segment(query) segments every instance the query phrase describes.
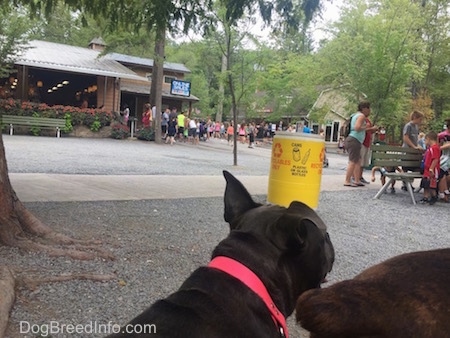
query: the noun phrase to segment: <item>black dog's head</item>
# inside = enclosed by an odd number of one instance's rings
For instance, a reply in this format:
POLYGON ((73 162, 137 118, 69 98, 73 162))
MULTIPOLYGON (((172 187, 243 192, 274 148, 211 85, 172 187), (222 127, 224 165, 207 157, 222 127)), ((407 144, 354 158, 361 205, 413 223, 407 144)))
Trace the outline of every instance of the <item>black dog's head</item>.
POLYGON ((239 260, 257 273, 269 289, 281 298, 287 315, 292 313, 296 300, 301 293, 309 289, 319 287, 326 275, 331 270, 334 259, 334 250, 324 223, 316 213, 304 203, 294 202, 287 208, 274 205, 264 205, 254 202, 247 190, 235 177, 225 170, 224 175, 227 182, 224 200, 225 204, 224 218, 230 225, 231 232, 229 237, 218 246, 212 256, 223 254, 239 260))

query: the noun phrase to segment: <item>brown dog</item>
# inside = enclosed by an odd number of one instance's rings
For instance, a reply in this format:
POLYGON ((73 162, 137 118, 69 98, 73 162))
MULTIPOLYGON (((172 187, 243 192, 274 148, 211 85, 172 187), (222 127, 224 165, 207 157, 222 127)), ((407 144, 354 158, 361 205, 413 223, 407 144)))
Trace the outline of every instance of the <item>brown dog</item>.
POLYGON ((402 338, 408 337, 427 338, 437 338, 450 337, 450 248, 437 250, 409 253, 394 257, 367 269, 353 279, 340 282, 327 288, 307 291, 299 297, 296 308, 297 321, 306 329, 311 332, 311 337, 318 338, 332 337, 337 338, 341 337, 402 338))

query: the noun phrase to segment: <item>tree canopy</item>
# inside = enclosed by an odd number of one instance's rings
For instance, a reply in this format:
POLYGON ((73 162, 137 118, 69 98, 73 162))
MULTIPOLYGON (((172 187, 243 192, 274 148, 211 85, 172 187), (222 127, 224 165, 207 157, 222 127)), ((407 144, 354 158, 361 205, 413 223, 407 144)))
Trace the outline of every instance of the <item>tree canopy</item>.
POLYGON ((168 40, 167 48, 160 58, 168 61, 185 63, 192 72, 187 78, 193 82, 192 90, 201 100, 196 107, 206 115, 213 115, 217 110, 218 102, 223 101, 225 114, 232 110, 229 87, 222 93, 220 88, 225 80, 221 70, 223 50, 217 38, 225 38, 225 29, 216 23, 219 18, 228 24, 236 38, 234 43, 237 48, 231 51, 228 71, 243 90, 238 109, 256 117, 256 112, 265 106, 271 106, 279 116, 294 116, 308 112, 322 89, 348 83, 356 90, 365 94, 372 103, 375 119, 387 125, 401 127, 412 108, 426 110, 429 124, 438 126, 450 110, 448 94, 450 85, 448 62, 449 3, 445 0, 421 1, 397 0, 346 1, 339 20, 330 27, 331 36, 315 50, 311 49, 311 32, 304 28, 322 9, 326 1, 300 1, 282 0, 276 1, 234 0, 212 1, 134 1, 66 0, 17 0, 13 2, 26 7, 18 7, 23 14, 25 8, 36 14, 53 13, 34 26, 27 36, 83 46, 95 36, 102 35, 110 50, 144 57, 157 58, 154 51, 156 31, 159 24, 176 38, 190 29, 204 34, 200 40, 180 43, 177 39, 168 40), (272 35, 264 41, 252 39, 247 28, 243 31, 249 37, 238 44, 238 37, 243 28, 238 19, 249 16, 253 19, 257 12, 272 29, 272 35), (89 23, 83 28, 82 21, 89 23), (219 7, 223 13, 219 15, 219 7))

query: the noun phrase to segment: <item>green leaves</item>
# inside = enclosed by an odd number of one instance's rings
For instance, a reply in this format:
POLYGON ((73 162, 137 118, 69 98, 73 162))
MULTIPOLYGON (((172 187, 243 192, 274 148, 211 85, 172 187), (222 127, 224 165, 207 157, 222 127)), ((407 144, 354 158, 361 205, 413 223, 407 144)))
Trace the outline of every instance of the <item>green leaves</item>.
POLYGON ((367 95, 369 101, 373 103, 372 119, 391 119, 393 115, 401 115, 405 114, 404 98, 409 95, 406 90, 411 81, 423 78, 424 72, 418 60, 426 57, 425 42, 418 39, 417 28, 420 24, 420 8, 409 0, 392 0, 376 2, 353 1, 351 6, 344 11, 340 21, 336 24, 337 32, 336 37, 325 46, 319 53, 332 78, 341 82, 348 81, 353 87, 367 95))

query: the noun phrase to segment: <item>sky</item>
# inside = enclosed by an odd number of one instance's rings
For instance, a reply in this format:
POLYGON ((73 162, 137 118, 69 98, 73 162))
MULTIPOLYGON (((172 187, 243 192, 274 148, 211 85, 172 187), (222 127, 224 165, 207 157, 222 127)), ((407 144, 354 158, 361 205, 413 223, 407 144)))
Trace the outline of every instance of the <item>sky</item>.
POLYGON ((327 23, 335 21, 339 19, 340 7, 343 3, 343 0, 328 0, 324 2, 324 10, 322 14, 322 19, 318 21, 313 32, 313 34, 315 41, 318 41, 326 36, 323 29, 327 23))
MULTIPOLYGON (((328 23, 335 21, 339 18, 339 8, 345 0, 322 0, 324 8, 322 14, 322 19, 317 18, 316 22, 312 26, 314 42, 318 43, 322 39, 326 37, 326 32, 325 34, 324 29, 328 23)), ((264 29, 262 19, 258 19, 256 23, 252 26, 250 30, 253 35, 258 36, 262 40, 268 39, 270 34, 270 29, 264 29)), ((177 37, 176 40, 180 42, 187 41, 193 39, 195 40, 199 38, 195 33, 191 33, 187 35, 189 36, 177 37)))
MULTIPOLYGON (((315 21, 311 26, 313 37, 316 44, 321 40, 326 37, 327 37, 324 29, 328 23, 333 22, 339 19, 339 8, 343 3, 344 0, 322 0, 324 7, 322 14, 322 18, 317 17, 315 21)), ((253 35, 260 37, 261 40, 268 39, 270 33, 270 29, 262 29, 263 24, 261 19, 252 27, 251 31, 253 35)))

